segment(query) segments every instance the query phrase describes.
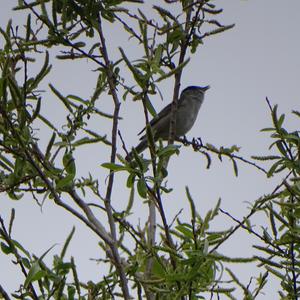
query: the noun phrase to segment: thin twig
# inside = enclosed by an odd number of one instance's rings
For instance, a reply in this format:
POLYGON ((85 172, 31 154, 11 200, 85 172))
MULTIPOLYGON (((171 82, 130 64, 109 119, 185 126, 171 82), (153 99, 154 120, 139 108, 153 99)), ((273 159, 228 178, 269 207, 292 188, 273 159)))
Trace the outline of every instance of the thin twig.
MULTIPOLYGON (((62 201, 59 194, 56 191, 52 183, 51 182, 42 170, 39 165, 34 159, 33 155, 37 156, 38 151, 34 151, 30 150, 26 144, 25 146, 23 139, 22 139, 4 110, 3 111, 0 106, 0 112, 5 119, 8 123, 12 134, 19 144, 27 161, 28 161, 37 172, 47 187, 53 197, 55 203, 63 207, 67 210, 73 214, 82 221, 96 233, 100 237, 106 242, 110 245, 112 243, 111 239, 104 228, 100 223, 95 217, 92 212, 87 205, 83 202, 77 201, 81 204, 81 208, 84 209, 87 214, 88 219, 87 219, 70 206, 62 201)), ((39 161, 41 158, 39 155, 37 158, 39 161)), ((37 146, 36 145, 35 150, 36 150, 37 146)))
POLYGON ((187 140, 186 138, 182 139, 183 138, 179 138, 175 139, 179 142, 180 142, 186 146, 188 145, 192 146, 195 151, 197 151, 201 152, 201 149, 203 149, 207 151, 207 152, 211 152, 216 154, 219 155, 223 155, 228 157, 231 159, 236 159, 245 163, 253 166, 264 173, 265 174, 269 173, 265 170, 265 169, 258 165, 254 162, 244 158, 244 157, 236 155, 237 154, 223 152, 204 145, 203 144, 200 138, 195 139, 194 137, 192 141, 187 140))
MULTIPOLYGON (((100 14, 98 16, 98 33, 100 38, 101 46, 100 51, 103 57, 104 61, 104 66, 106 71, 109 88, 109 90, 112 96, 114 103, 113 123, 112 130, 112 140, 110 162, 114 163, 116 159, 117 145, 117 141, 118 123, 120 107, 120 102, 116 93, 115 76, 112 70, 111 63, 109 59, 105 38, 103 33, 102 24, 102 20, 100 14)), ((111 204, 111 198, 114 181, 114 173, 111 169, 109 173, 109 178, 107 187, 105 199, 104 203, 105 205, 112 238, 112 243, 110 246, 112 251, 113 259, 116 268, 120 277, 121 286, 123 294, 124 299, 130 299, 130 296, 126 274, 123 266, 121 260, 118 250, 116 227, 113 215, 111 204)))
POLYGON ((246 230, 254 235, 264 242, 269 244, 270 245, 274 248, 278 250, 279 252, 284 253, 284 252, 279 246, 275 244, 270 241, 266 241, 266 239, 262 236, 250 228, 249 227, 249 226, 244 225, 244 222, 239 220, 233 216, 228 212, 220 208, 219 207, 219 211, 220 211, 231 219, 235 222, 239 224, 240 227, 246 230))
POLYGON ((126 157, 129 156, 129 151, 128 151, 124 140, 121 134, 120 130, 118 130, 118 134, 120 138, 122 145, 122 147, 126 154, 126 157))
POLYGON ((247 216, 243 218, 243 221, 242 221, 231 230, 224 238, 211 249, 209 253, 213 253, 215 251, 230 237, 240 228, 265 204, 266 200, 267 201, 275 198, 281 195, 281 192, 278 192, 278 191, 285 183, 288 178, 292 173, 293 172, 289 172, 282 182, 278 185, 275 188, 269 196, 264 197, 264 199, 260 200, 260 204, 257 206, 251 209, 251 210, 247 216))
POLYGON ((11 299, 8 294, 1 285, 0 283, 0 294, 3 298, 3 299, 7 300, 11 300, 11 299))
POLYGON ((141 43, 142 43, 142 38, 137 34, 133 28, 132 28, 124 21, 116 14, 114 15, 117 20, 125 27, 127 31, 131 32, 132 35, 141 43))

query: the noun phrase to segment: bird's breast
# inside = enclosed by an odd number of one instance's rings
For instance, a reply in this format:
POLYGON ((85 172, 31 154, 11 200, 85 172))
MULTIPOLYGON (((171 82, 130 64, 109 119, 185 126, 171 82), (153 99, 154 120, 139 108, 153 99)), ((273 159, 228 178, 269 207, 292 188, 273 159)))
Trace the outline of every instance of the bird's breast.
POLYGON ((194 100, 196 101, 190 101, 187 103, 182 104, 180 107, 178 107, 176 122, 176 135, 178 136, 182 136, 186 134, 193 126, 196 120, 201 104, 202 103, 198 100, 194 100))

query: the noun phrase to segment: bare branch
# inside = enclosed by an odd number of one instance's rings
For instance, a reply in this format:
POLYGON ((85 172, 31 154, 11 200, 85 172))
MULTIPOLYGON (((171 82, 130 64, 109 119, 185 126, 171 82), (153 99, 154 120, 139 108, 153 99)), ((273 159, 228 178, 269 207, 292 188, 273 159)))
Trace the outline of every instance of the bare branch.
MULTIPOLYGON (((112 96, 114 103, 114 107, 112 133, 112 141, 110 161, 112 163, 116 162, 117 143, 118 121, 119 118, 120 104, 116 91, 115 77, 113 72, 111 63, 109 59, 107 48, 102 26, 102 21, 99 13, 98 20, 98 33, 100 38, 101 46, 100 51, 102 54, 105 63, 105 67, 109 88, 110 93, 112 96)), ((118 250, 116 228, 111 205, 111 198, 114 181, 114 173, 111 169, 109 173, 109 178, 107 187, 105 199, 104 203, 105 205, 112 238, 112 243, 110 246, 112 251, 113 261, 120 277, 123 294, 124 299, 130 299, 130 295, 128 287, 128 283, 125 272, 118 250)))
POLYGON ((3 298, 3 299, 7 300, 11 300, 11 299, 8 294, 1 285, 0 283, 0 294, 3 298))

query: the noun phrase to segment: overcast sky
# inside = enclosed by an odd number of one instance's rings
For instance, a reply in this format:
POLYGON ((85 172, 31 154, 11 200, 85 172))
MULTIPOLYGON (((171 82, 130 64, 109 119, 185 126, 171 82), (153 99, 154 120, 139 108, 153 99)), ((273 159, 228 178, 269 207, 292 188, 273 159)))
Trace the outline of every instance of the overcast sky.
MULTIPOLYGON (((260 129, 271 125, 270 115, 265 100, 266 96, 274 104, 279 104, 279 111, 289 114, 292 109, 300 110, 299 92, 300 64, 299 14, 300 4, 299 0, 291 0, 287 3, 277 0, 218 0, 218 7, 224 8, 224 13, 218 18, 224 24, 237 24, 232 30, 206 39, 184 74, 181 87, 192 85, 211 85, 196 123, 187 137, 201 137, 204 143, 211 143, 217 146, 230 146, 235 144, 241 147, 241 154, 246 156, 266 154, 271 141, 266 133, 259 133, 260 129)), ((242 218, 247 213, 250 203, 265 193, 270 192, 277 182, 268 181, 258 171, 248 166, 240 165, 239 178, 234 177, 230 162, 220 163, 214 158, 211 168, 207 171, 204 157, 185 147, 178 157, 173 157, 169 165, 169 177, 168 186, 174 188, 174 192, 167 199, 169 221, 183 207, 182 219, 189 220, 188 207, 185 197, 185 186, 188 185, 199 210, 202 215, 216 204, 218 199, 222 198, 222 207, 238 218, 242 218)), ((1 214, 7 222, 11 208, 15 206, 17 215, 14 230, 15 237, 30 251, 40 251, 35 255, 40 255, 54 244, 58 244, 52 253, 60 251, 62 243, 73 226, 76 225, 76 234, 72 243, 72 254, 76 258, 81 279, 97 279, 97 273, 102 272, 96 264, 88 259, 99 258, 97 240, 81 223, 77 222, 65 212, 46 201, 42 212, 32 199, 28 198, 17 202, 2 196, 0 204, 1 214)), ((81 67, 86 69, 85 75, 78 75, 78 66, 60 62, 59 71, 48 77, 48 82, 55 83, 64 94, 79 94, 86 97, 92 94, 96 76, 89 64, 83 61, 81 67)), ((142 106, 129 100, 121 106, 122 122, 122 133, 129 147, 135 145, 138 140, 136 135, 144 125, 142 106)), ((250 236, 244 233, 237 233, 229 243, 222 248, 222 253, 233 256, 250 256, 253 251, 250 236)), ((107 172, 99 167, 100 163, 108 159, 107 153, 100 153, 96 150, 85 156, 79 167, 83 174, 98 174, 103 185, 107 172)), ((1 269, 7 272, 0 272, 0 283, 9 291, 16 289, 20 276, 15 266, 7 258, 0 254, 1 269)), ((113 202, 126 203, 128 191, 123 188, 125 177, 121 175, 116 175, 118 191, 114 191, 113 202)), ((16 16, 10 9, 12 4, 18 1, 1 0, 0 25, 5 25, 8 19, 16 16)), ((171 100, 172 82, 161 87, 164 98, 164 102, 157 96, 154 102, 157 112, 171 100)), ((257 299, 276 299, 276 288, 280 286, 276 283, 266 289, 267 295, 262 295, 257 299)), ((109 37, 112 54, 123 36, 113 31, 109 37)), ((253 273, 253 267, 244 267, 238 271, 246 284, 253 273)), ((220 217, 218 222, 214 223, 215 229, 221 229, 234 223, 224 217, 220 217)), ((147 212, 146 207, 136 203, 139 214, 135 218, 143 223, 147 212)), ((291 130, 299 129, 299 121, 291 115, 287 123, 291 130)), ((47 104, 49 115, 59 115, 54 101, 47 104)), ((134 46, 129 52, 131 58, 135 57, 134 46)), ((252 221, 259 223, 261 219, 257 217, 252 221)), ((119 153, 124 154, 120 148, 119 153)))

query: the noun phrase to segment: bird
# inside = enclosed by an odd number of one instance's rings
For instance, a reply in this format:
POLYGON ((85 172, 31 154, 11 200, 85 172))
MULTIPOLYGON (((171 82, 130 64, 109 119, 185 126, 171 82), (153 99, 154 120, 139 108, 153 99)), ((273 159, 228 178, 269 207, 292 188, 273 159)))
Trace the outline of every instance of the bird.
MULTIPOLYGON (((186 134, 193 126, 197 118, 198 113, 201 106, 203 102, 205 93, 210 87, 209 85, 207 86, 189 86, 184 89, 181 93, 178 102, 176 114, 176 122, 175 139, 186 135, 186 134)), ((157 114, 149 123, 151 127, 153 134, 154 140, 156 141, 159 139, 168 140, 169 136, 170 125, 172 108, 172 103, 170 103, 157 114)), ((135 151, 139 153, 143 152, 148 146, 147 136, 145 133, 140 139, 140 143, 135 147, 135 151)), ((126 160, 129 161, 132 159, 133 153, 132 151, 126 156, 126 160)), ((145 127, 137 134, 140 135, 145 131, 145 127)))

